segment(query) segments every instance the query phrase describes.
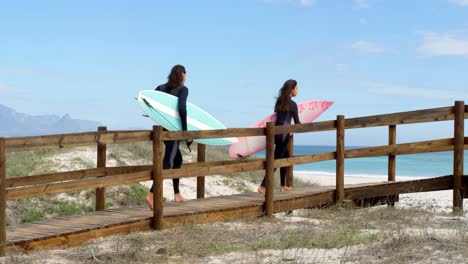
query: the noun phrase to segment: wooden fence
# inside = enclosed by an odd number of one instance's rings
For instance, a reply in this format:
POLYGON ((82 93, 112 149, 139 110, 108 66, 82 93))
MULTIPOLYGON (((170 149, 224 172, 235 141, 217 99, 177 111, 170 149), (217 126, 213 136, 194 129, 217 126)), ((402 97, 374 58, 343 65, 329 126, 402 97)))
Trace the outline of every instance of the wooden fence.
MULTIPOLYGON (((197 177, 197 198, 203 198, 205 191, 204 176, 241 172, 265 170, 267 185, 264 204, 264 215, 271 216, 273 212, 273 204, 274 168, 283 167, 290 167, 287 183, 292 187, 292 166, 301 164, 332 160, 336 160, 336 190, 335 203, 344 202, 344 185, 345 159, 367 157, 388 156, 388 181, 395 181, 396 155, 446 151, 454 151, 453 172, 453 207, 456 212, 463 209, 463 198, 467 195, 466 184, 462 183, 464 151, 468 145, 468 138, 464 136, 464 119, 468 118, 468 106, 462 101, 457 101, 454 106, 414 111, 346 119, 340 114, 336 120, 286 126, 276 126, 269 122, 265 128, 233 128, 221 130, 187 131, 173 132, 165 131, 159 126, 154 126, 153 130, 129 131, 107 131, 105 127, 99 127, 98 132, 93 132, 14 138, 0 138, 0 255, 4 255, 6 244, 6 201, 48 194, 54 194, 79 190, 96 189, 96 210, 103 210, 105 206, 105 187, 151 180, 154 184, 154 212, 152 225, 154 229, 162 229, 164 225, 163 218, 163 179, 197 177), (163 141, 208 138, 241 137, 246 136, 266 136, 266 159, 231 160, 205 162, 205 145, 198 144, 197 162, 184 164, 180 169, 162 170, 162 149, 163 141), (6 153, 47 148, 64 148, 91 145, 97 146, 97 168, 57 173, 11 178, 6 178, 6 153), (274 160, 274 135, 284 133, 307 133, 320 131, 336 131, 336 151, 332 152, 307 155, 293 156, 289 158, 274 160), (153 165, 142 166, 106 167, 106 144, 152 141, 153 147, 153 165), (396 129, 398 125, 441 121, 454 120, 454 138, 449 138, 400 144, 396 144, 396 129), (380 127, 388 127, 388 145, 345 150, 345 129, 380 127)), ((289 147, 292 153, 292 139, 289 147)))

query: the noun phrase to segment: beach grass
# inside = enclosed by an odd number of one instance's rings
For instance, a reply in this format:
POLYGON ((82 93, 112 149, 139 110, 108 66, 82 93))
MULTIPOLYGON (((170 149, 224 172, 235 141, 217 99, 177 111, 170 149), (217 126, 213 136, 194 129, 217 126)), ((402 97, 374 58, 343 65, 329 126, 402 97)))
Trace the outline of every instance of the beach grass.
MULTIPOLYGON (((216 263, 337 263, 465 263, 468 253, 466 219, 454 217, 442 214, 410 209, 401 209, 381 206, 372 208, 357 209, 348 209, 337 207, 298 210, 293 214, 278 214, 271 218, 261 218, 230 222, 177 227, 158 231, 134 233, 124 236, 114 236, 100 239, 85 246, 67 249, 55 256, 71 263, 171 263, 183 260, 184 263, 205 263, 212 259, 216 263)), ((12 255, 9 263, 18 263, 28 257, 12 255)), ((50 251, 32 253, 37 257, 50 255, 50 251)))

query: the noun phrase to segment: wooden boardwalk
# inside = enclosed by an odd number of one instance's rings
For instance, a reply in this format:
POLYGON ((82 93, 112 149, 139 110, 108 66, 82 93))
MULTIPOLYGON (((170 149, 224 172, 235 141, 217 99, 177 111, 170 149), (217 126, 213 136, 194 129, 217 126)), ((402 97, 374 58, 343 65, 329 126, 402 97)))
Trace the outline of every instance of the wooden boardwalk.
MULTIPOLYGON (((145 206, 127 208, 110 209, 74 216, 58 217, 44 221, 16 225, 7 227, 7 250, 31 250, 64 246, 75 246, 83 243, 91 239, 114 234, 151 230, 151 220, 154 214, 145 206)), ((264 196, 258 193, 249 193, 226 196, 222 196, 191 200, 184 203, 165 203, 164 208, 164 226, 168 227, 215 222, 257 217, 263 216, 264 196)), ((452 176, 445 176, 431 179, 399 182, 386 182, 345 185, 345 197, 354 201, 372 198, 381 198, 384 193, 387 198, 400 193, 406 193, 418 191, 429 191, 442 188, 450 189, 452 184, 452 176), (441 186, 441 182, 447 186, 441 186)), ((274 213, 284 212, 302 208, 308 208, 333 204, 336 190, 334 186, 314 188, 296 188, 287 192, 274 192, 274 213)))
POLYGON ((468 139, 464 133, 464 124, 468 116, 468 106, 457 100, 453 106, 351 118, 339 114, 335 120, 285 126, 276 126, 269 121, 264 128, 232 128, 221 130, 181 131, 163 131, 162 126, 153 126, 153 130, 117 131, 107 131, 107 127, 99 127, 98 131, 55 135, 9 138, 0 137, 0 256, 4 256, 6 250, 28 250, 78 245, 94 238, 115 234, 153 229, 160 230, 167 227, 223 221, 262 216, 270 216, 274 213, 333 204, 357 207, 386 203, 392 204, 399 199, 397 194, 443 190, 453 190, 453 211, 459 214, 463 209, 463 199, 468 197, 468 179, 463 170, 464 150, 468 149, 468 139), (265 136, 265 159, 206 161, 206 145, 197 144, 197 161, 185 164, 179 169, 162 170, 164 141, 192 139, 265 136), (91 189, 96 189, 96 203, 95 212, 76 216, 59 217, 40 222, 7 226, 7 200, 11 200, 91 189), (97 146, 97 168, 29 176, 7 177, 6 172, 7 153, 40 149, 60 148, 73 148, 80 146, 97 146), (454 154, 452 175, 413 181, 396 181, 396 156, 435 152, 450 151, 454 154), (336 162, 335 186, 315 188, 299 188, 283 193, 274 192, 274 168, 288 167, 287 186, 293 186, 293 166, 332 160, 336 162), (251 171, 264 171, 266 181, 266 196, 255 193, 216 197, 202 199, 205 194, 205 176, 232 174, 251 171), (334 131, 336 135, 336 149, 330 152, 300 155, 294 155, 294 140, 291 136, 288 147, 292 156, 288 158, 274 159, 274 138, 276 134, 321 132, 334 131), (154 187, 154 212, 145 207, 105 209, 106 187, 140 182, 152 180, 154 187), (388 162, 387 182, 345 185, 345 159, 387 156, 388 162), (106 161, 108 144, 152 142, 152 165, 108 167, 106 161), (454 136, 449 138, 403 143, 397 143, 397 129, 400 125, 445 121, 453 120, 454 136), (197 199, 180 204, 163 203, 163 179, 197 177, 197 199), (345 130, 360 128, 388 127, 388 145, 345 149, 345 130))

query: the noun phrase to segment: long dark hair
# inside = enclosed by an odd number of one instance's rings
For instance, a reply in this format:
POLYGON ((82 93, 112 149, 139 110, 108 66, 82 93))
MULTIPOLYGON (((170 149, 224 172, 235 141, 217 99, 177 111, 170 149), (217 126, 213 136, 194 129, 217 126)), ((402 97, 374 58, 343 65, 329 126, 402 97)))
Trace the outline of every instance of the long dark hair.
POLYGON ((180 65, 175 65, 171 70, 171 71, 168 77, 168 86, 171 88, 175 88, 180 86, 181 85, 182 85, 183 78, 183 74, 186 74, 186 71, 184 66, 180 65))
POLYGON ((289 101, 291 94, 292 90, 297 86, 297 81, 292 79, 286 81, 282 87, 279 92, 278 97, 276 97, 275 110, 273 111, 278 112, 288 112, 289 110, 289 101))

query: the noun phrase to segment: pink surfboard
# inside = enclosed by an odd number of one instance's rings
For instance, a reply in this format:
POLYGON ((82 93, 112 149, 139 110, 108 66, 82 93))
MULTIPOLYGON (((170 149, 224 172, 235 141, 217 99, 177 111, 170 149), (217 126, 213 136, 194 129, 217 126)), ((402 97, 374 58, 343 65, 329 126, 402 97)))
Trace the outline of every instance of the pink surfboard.
MULTIPOLYGON (((266 145, 266 141, 265 136, 253 136, 251 137, 242 137, 238 138, 238 142, 231 145, 229 149, 229 154, 231 158, 245 157, 265 149, 266 145)), ((298 113, 301 123, 309 123, 313 121, 331 106, 333 103, 332 101, 322 100, 312 100, 310 101, 306 101, 298 104, 298 113)), ((274 113, 259 121, 250 127, 256 128, 265 127, 267 122, 276 122, 276 114, 274 113)))

